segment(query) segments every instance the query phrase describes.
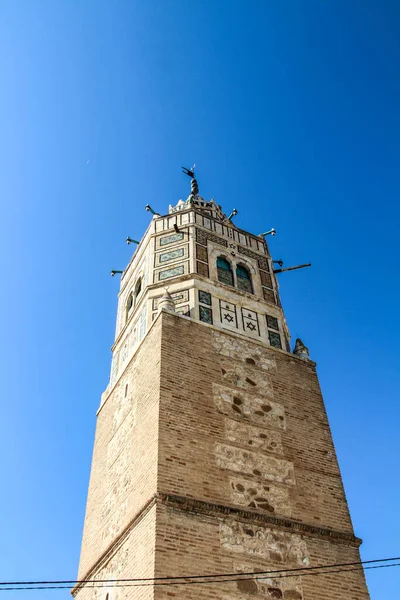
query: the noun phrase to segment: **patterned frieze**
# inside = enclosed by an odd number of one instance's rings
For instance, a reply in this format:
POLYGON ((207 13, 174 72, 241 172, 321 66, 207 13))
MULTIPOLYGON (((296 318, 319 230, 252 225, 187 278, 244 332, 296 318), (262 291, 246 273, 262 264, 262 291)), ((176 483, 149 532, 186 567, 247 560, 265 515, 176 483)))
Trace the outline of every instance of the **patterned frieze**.
POLYGON ((162 235, 156 238, 156 243, 157 249, 163 249, 169 246, 180 243, 185 239, 185 232, 181 232, 177 233, 171 233, 166 235, 162 235))
POLYGON ((158 267, 162 266, 167 263, 179 261, 183 259, 187 259, 189 255, 189 247, 186 243, 186 245, 182 246, 163 252, 158 252, 155 256, 155 266, 158 267))
POLYGON ((237 249, 239 253, 240 254, 246 256, 247 256, 256 260, 260 269, 265 271, 269 271, 269 269, 268 260, 263 256, 261 256, 255 252, 244 247, 240 246, 239 245, 237 249))
POLYGON ((206 216, 198 212, 196 214, 196 224, 197 224, 206 229, 214 232, 217 234, 225 236, 234 241, 246 247, 246 245, 251 253, 250 248, 263 254, 268 253, 267 246, 264 240, 258 237, 237 229, 236 227, 223 223, 219 220, 213 219, 210 214, 206 216))
POLYGON ((164 281, 189 273, 189 262, 186 261, 181 264, 175 265, 165 269, 159 269, 154 271, 153 279, 154 283, 164 282, 164 281))
POLYGON ((203 230, 198 228, 196 228, 196 239, 198 243, 204 245, 202 246, 207 246, 208 239, 222 246, 227 247, 228 243, 227 240, 224 239, 216 235, 203 230))

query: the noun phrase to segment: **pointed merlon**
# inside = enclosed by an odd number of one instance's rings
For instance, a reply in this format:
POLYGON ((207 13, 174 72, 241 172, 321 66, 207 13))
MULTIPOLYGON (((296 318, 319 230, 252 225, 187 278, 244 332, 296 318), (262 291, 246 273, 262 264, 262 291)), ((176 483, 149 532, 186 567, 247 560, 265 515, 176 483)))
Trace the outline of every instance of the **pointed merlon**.
POLYGON ((166 288, 163 295, 160 299, 158 303, 158 310, 159 314, 162 310, 165 310, 169 312, 175 312, 175 305, 172 297, 169 292, 167 288, 166 288))
POLYGON ((293 354, 302 359, 309 360, 310 360, 309 350, 308 349, 301 340, 300 338, 297 338, 293 352, 293 354))

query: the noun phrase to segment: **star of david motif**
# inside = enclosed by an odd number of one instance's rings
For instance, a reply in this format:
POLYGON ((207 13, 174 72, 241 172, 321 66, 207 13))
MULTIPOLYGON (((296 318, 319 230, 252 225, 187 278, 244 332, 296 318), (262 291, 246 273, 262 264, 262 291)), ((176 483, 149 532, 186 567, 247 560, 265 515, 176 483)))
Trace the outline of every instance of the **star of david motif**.
POLYGON ((223 315, 225 320, 232 323, 233 319, 232 315, 231 315, 227 313, 226 313, 223 315))
POLYGON ((252 331, 254 331, 256 328, 254 324, 250 322, 247 322, 246 327, 250 329, 252 331))

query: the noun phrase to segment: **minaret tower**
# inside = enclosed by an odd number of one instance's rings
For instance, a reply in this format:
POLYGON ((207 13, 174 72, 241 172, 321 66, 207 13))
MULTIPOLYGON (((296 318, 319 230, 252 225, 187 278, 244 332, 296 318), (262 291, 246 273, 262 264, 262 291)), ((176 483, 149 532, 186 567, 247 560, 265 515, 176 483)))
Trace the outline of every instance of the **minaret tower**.
POLYGON ((271 255, 264 238, 239 229, 215 202, 202 199, 193 170, 184 170, 192 177, 191 194, 163 215, 154 213, 150 224, 121 278, 115 340, 112 350, 111 376, 97 412, 97 424, 78 579, 102 584, 79 583, 72 592, 77 600, 148 600, 153 599, 218 600, 369 600, 362 570, 311 576, 310 567, 358 562, 360 539, 355 538, 316 371, 307 348, 299 339, 292 353, 271 255), (200 580, 143 582, 122 580, 208 575, 206 584, 200 580), (237 578, 214 578, 210 575, 238 573, 237 578), (266 573, 249 579, 240 574, 255 572, 266 573))

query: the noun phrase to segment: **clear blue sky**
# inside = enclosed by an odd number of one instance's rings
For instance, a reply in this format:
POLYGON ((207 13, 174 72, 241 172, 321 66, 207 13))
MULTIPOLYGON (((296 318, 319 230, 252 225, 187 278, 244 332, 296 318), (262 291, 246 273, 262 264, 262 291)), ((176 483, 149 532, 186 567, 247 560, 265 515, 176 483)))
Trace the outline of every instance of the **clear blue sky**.
MULTIPOLYGON (((394 0, 195 0, 34 0, 2 0, 0 8, 0 125, 1 269, 3 282, 0 299, 2 392, 0 525, 2 544, 0 579, 76 578, 95 423, 95 412, 108 379, 119 279, 108 276, 111 268, 124 268, 132 251, 124 242, 127 235, 140 239, 150 219, 143 207, 148 202, 161 212, 188 193, 188 181, 179 170, 196 162, 201 195, 221 202, 226 212, 238 208, 237 225, 256 233, 274 226, 279 234, 269 243, 275 256, 289 265, 312 261, 311 269, 281 275, 281 293, 292 336, 301 335, 316 359, 357 536, 363 537, 362 556, 366 559, 400 554, 399 405, 399 286, 400 46, 400 4, 394 0)), ((373 600, 385 600, 399 596, 400 568, 366 572, 373 600)), ((68 598, 68 591, 8 593, 7 598, 68 598)))

